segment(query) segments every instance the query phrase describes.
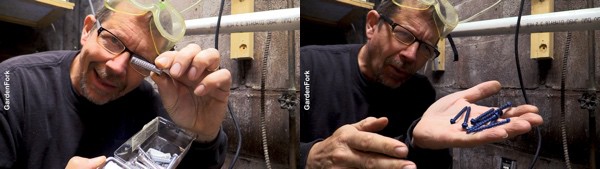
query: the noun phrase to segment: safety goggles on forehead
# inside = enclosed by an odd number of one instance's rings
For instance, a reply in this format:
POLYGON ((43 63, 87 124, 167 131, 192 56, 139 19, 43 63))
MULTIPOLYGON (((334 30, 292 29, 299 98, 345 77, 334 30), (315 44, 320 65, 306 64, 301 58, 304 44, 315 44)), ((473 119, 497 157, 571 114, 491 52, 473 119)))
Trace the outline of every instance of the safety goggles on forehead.
POLYGON ((176 42, 182 39, 185 33, 186 27, 184 19, 180 13, 184 12, 198 4, 201 0, 198 0, 190 6, 189 4, 181 3, 177 5, 173 5, 170 0, 105 0, 105 7, 115 12, 124 14, 140 16, 150 12, 152 12, 153 22, 150 22, 150 29, 152 34, 155 30, 165 39, 169 41, 165 43, 157 42, 154 34, 152 35, 153 41, 158 53, 168 50, 174 46, 176 42))
POLYGON ((392 0, 393 3, 402 9, 403 8, 407 9, 420 10, 422 11, 427 10, 433 10, 433 19, 436 25, 438 35, 440 39, 444 38, 455 28, 458 23, 458 16, 453 6, 446 0, 392 0))

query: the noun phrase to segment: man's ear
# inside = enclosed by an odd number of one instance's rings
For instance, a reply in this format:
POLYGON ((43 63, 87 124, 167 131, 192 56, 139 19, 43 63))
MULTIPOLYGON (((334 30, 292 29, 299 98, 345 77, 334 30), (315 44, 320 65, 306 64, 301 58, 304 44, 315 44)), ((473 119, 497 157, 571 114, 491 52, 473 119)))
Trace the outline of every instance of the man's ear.
POLYGON ((374 35, 375 33, 375 28, 376 28, 378 23, 379 23, 380 16, 378 12, 376 10, 372 10, 368 12, 366 22, 366 36, 369 41, 374 35))
POLYGON ((92 33, 92 29, 95 23, 96 23, 96 19, 95 16, 91 15, 87 15, 85 19, 84 18, 84 23, 80 39, 80 42, 82 46, 85 44, 89 37, 92 33))

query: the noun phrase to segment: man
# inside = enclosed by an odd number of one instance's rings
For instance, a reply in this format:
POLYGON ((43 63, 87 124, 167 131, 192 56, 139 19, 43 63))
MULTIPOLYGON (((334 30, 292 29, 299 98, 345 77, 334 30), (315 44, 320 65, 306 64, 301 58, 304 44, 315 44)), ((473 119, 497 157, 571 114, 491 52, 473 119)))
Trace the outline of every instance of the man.
POLYGON ((133 15, 119 12, 133 7, 125 5, 114 11, 104 8, 99 11, 97 16, 89 15, 85 18, 80 42, 82 46, 81 51, 55 51, 38 53, 12 58, 0 64, 0 69, 3 73, 2 102, 0 121, 0 168, 97 168, 122 144, 142 128, 142 126, 158 116, 170 119, 180 127, 194 132, 197 136, 186 156, 180 164, 180 168, 218 168, 224 163, 227 138, 221 127, 230 90, 231 82, 230 71, 223 69, 218 70, 220 54, 214 49, 201 50, 199 46, 194 44, 186 46, 179 51, 163 51, 171 48, 170 43, 157 30, 150 12, 140 15, 133 15), (171 75, 159 75, 129 63, 132 56, 148 60, 171 75), (160 95, 143 78, 149 75, 156 84, 160 95), (164 52, 159 55, 157 51, 164 52))
POLYGON ((509 123, 478 132, 468 134, 461 126, 464 116, 458 119, 461 123, 453 124, 449 122, 464 106, 472 106, 471 119, 489 109, 472 103, 497 93, 501 88, 499 83, 494 81, 483 83, 467 90, 448 95, 435 102, 435 91, 427 78, 416 73, 430 59, 436 57, 439 53, 435 47, 436 42, 452 30, 447 21, 436 10, 443 9, 450 13, 446 0, 435 0, 433 5, 417 0, 396 0, 392 2, 383 0, 376 10, 369 11, 366 18, 366 36, 368 41, 363 45, 308 46, 301 49, 301 85, 301 122, 300 168, 449 168, 452 162, 448 149, 452 147, 470 147, 502 140, 528 132, 532 126, 540 125, 543 121, 536 106, 524 105, 508 109, 500 119, 511 118, 509 123))

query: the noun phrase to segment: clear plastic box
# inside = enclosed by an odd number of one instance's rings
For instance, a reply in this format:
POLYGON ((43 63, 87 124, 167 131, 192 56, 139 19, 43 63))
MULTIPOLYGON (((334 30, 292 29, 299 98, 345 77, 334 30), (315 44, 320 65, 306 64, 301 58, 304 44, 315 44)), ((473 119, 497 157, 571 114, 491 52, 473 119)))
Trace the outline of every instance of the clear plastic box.
POLYGON ((144 169, 173 169, 178 165, 189 149, 195 138, 195 134, 192 133, 180 128, 173 123, 161 117, 158 117, 148 123, 137 133, 119 147, 114 153, 114 158, 108 158, 106 163, 100 168, 118 168, 128 168, 135 169, 139 168, 144 169))

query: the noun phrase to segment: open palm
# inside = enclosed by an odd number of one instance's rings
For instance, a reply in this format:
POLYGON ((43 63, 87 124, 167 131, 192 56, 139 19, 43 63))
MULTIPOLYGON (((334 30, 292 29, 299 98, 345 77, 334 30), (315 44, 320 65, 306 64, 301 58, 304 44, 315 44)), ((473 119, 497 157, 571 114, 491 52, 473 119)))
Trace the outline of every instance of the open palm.
POLYGON ((472 103, 491 96, 500 91, 501 87, 500 83, 496 81, 488 81, 475 86, 469 89, 448 95, 438 100, 428 108, 415 128, 413 132, 413 145, 423 148, 434 149, 440 149, 454 147, 472 147, 488 143, 500 141, 518 135, 526 133, 531 130, 532 126, 537 126, 542 124, 543 120, 538 113, 538 108, 531 105, 523 105, 507 109, 500 119, 511 118, 509 123, 481 131, 467 134, 466 130, 461 127, 465 117, 464 113, 455 124, 450 124, 450 119, 454 117, 458 112, 466 106, 471 106, 471 113, 469 119, 476 117, 493 107, 480 106, 472 103))

